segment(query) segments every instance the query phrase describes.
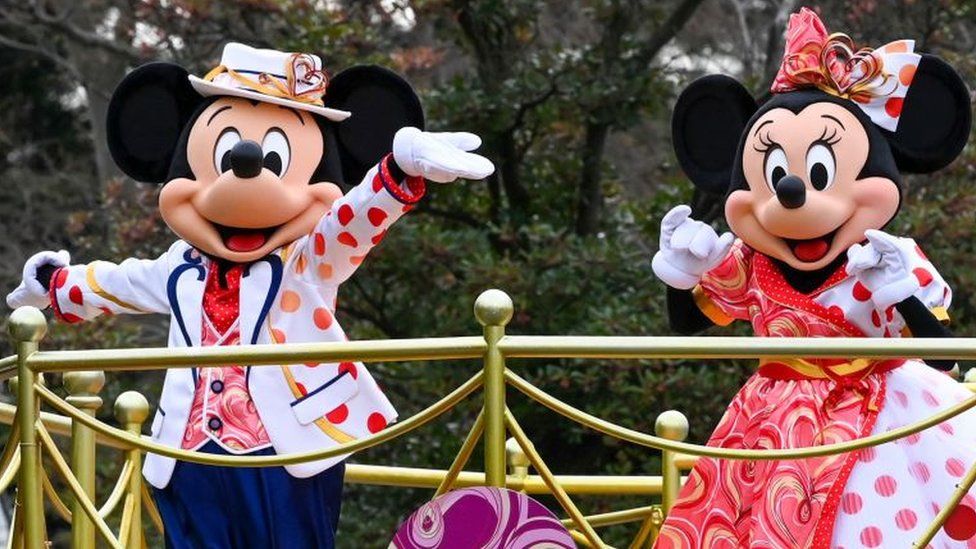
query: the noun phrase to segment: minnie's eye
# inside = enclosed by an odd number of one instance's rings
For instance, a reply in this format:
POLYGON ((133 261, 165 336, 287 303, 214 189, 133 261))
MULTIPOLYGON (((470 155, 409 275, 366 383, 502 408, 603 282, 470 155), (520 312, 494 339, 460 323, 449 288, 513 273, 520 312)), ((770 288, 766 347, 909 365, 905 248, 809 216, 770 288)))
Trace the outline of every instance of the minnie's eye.
POLYGON ((767 184, 774 193, 776 192, 776 186, 781 179, 787 175, 788 171, 788 161, 784 151, 778 146, 769 150, 766 155, 764 171, 767 184))
POLYGON ((262 149, 264 153, 264 159, 263 163, 264 167, 273 172, 278 176, 282 176, 288 169, 290 158, 290 149, 288 139, 281 130, 276 128, 269 131, 264 138, 262 145, 262 149))
POLYGON ((241 137, 235 128, 227 128, 219 137, 216 143, 214 151, 214 165, 219 175, 231 169, 230 160, 230 151, 237 143, 241 141, 241 137))
POLYGON ((815 190, 822 191, 829 187, 833 182, 836 168, 834 155, 831 149, 828 145, 821 143, 817 143, 810 148, 807 154, 807 171, 810 183, 815 190))

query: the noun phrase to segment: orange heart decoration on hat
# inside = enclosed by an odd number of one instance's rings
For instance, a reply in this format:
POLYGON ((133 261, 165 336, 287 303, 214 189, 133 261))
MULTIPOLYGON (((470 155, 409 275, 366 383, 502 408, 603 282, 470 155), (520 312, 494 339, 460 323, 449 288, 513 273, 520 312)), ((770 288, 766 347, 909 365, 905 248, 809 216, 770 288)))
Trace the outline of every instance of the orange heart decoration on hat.
POLYGON ((319 99, 324 94, 328 83, 328 78, 325 72, 316 68, 314 60, 310 55, 295 53, 290 58, 290 66, 288 72, 288 81, 293 95, 299 97, 309 95, 319 99))

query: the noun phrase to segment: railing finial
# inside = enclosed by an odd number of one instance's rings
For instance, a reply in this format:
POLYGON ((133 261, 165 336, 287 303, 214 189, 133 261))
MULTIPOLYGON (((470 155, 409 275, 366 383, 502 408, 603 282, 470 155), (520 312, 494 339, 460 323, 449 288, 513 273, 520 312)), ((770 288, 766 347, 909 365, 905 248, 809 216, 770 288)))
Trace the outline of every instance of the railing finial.
POLYGON ((512 319, 514 312, 514 305, 510 296, 501 290, 495 289, 490 289, 481 293, 475 302, 474 307, 475 317, 482 326, 501 326, 505 325, 512 319))
POLYGON ((43 313, 38 308, 27 306, 17 308, 9 317, 8 322, 8 331, 11 337, 16 341, 20 342, 24 341, 37 342, 41 340, 46 335, 47 329, 47 321, 43 313))
POLYGON ((687 417, 681 412, 674 410, 669 410, 660 414, 655 421, 655 434, 666 439, 677 441, 683 441, 687 437, 689 430, 689 423, 687 417))
MULTIPOLYGON (((661 509, 663 514, 667 515, 677 500, 681 485, 681 475, 676 463, 676 455, 674 451, 662 450, 662 488, 661 509)), ((689 431, 689 423, 687 417, 679 411, 669 410, 658 415, 655 422, 655 434, 666 439, 677 441, 684 441, 689 431)))
POLYGON ((122 424, 126 426, 134 424, 142 424, 148 418, 150 407, 146 398, 140 393, 136 391, 126 391, 119 395, 116 400, 114 406, 114 412, 117 420, 122 424))
POLYGON ((79 397, 95 396, 99 394, 105 385, 106 378, 103 371, 75 371, 63 373, 63 385, 70 396, 79 397))

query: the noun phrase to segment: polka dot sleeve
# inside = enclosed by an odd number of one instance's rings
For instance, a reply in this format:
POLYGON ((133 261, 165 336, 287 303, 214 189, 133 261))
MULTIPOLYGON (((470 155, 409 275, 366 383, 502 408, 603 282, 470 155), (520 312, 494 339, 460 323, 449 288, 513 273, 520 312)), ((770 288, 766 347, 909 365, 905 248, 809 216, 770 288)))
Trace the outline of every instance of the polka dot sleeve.
POLYGON ((143 314, 154 313, 167 314, 170 310, 167 295, 167 280, 169 273, 169 254, 181 255, 189 246, 181 241, 173 245, 168 252, 153 260, 129 258, 117 264, 105 261, 96 261, 88 264, 67 266, 57 270, 52 277, 49 292, 53 311, 58 319, 64 322, 74 323, 93 319, 104 314, 143 314))
POLYGON ((425 194, 425 184, 422 178, 409 177, 402 181, 396 181, 389 171, 390 154, 369 172, 361 183, 335 202, 310 236, 303 252, 304 261, 297 262, 304 270, 305 277, 324 285, 338 285, 351 276, 373 248, 381 242, 390 226, 413 207, 425 194))
POLYGON ((952 300, 952 290, 938 271, 915 241, 910 238, 900 238, 897 243, 906 250, 906 256, 910 258, 910 270, 912 274, 919 282, 919 288, 914 295, 931 310, 938 319, 944 322, 949 322, 948 309, 952 300))

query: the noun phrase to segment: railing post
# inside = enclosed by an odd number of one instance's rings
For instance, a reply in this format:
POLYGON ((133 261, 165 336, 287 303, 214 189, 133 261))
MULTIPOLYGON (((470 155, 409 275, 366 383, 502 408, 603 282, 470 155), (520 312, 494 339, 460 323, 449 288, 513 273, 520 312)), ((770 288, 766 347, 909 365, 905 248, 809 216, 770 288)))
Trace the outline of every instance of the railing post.
POLYGON ((45 546, 46 537, 43 496, 41 480, 41 464, 39 447, 37 441, 35 427, 39 414, 39 404, 33 387, 39 376, 28 367, 27 360, 30 355, 37 351, 40 341, 47 332, 47 322, 42 312, 35 307, 20 307, 9 316, 8 331, 14 342, 18 357, 17 408, 18 406, 21 437, 20 447, 21 461, 17 493, 24 519, 24 546, 29 549, 40 549, 45 546))
MULTIPOLYGON (((143 536, 142 517, 142 481, 141 452, 139 448, 133 448, 128 451, 128 460, 132 466, 127 497, 127 502, 131 507, 129 530, 127 547, 131 549, 141 549, 143 536)), ((126 391, 118 396, 115 402, 114 409, 116 418, 130 434, 141 436, 143 424, 149 415, 149 403, 143 395, 135 391, 126 391)))
POLYGON ((505 445, 508 468, 508 474, 520 485, 510 487, 516 489, 525 492, 525 483, 529 473, 530 460, 515 438, 509 438, 505 445))
MULTIPOLYGON (((96 473, 96 439, 94 431, 73 420, 71 430, 71 469, 79 483, 90 500, 95 501, 96 473)), ((94 418, 103 401, 99 394, 105 383, 105 374, 100 371, 87 371, 85 372, 66 372, 63 377, 63 383, 68 393, 67 402, 94 418)), ((87 516, 80 501, 76 499, 72 507, 72 547, 76 549, 95 548, 95 526, 87 516)))
POLYGON ((506 478, 505 449, 506 432, 504 418, 506 408, 505 391, 505 359, 497 345, 505 333, 505 327, 513 316, 514 308, 511 298, 500 290, 493 289, 483 292, 477 299, 474 306, 475 317, 483 327, 484 337, 488 346, 484 359, 484 406, 485 428, 484 432, 485 448, 485 464, 486 484, 490 486, 504 487, 506 478))
MULTIPOLYGON (((675 462, 675 453, 664 449, 662 453, 662 500, 661 507, 665 516, 669 513, 677 498, 680 489, 681 477, 680 471, 675 462)), ((673 410, 662 412, 657 418, 655 424, 655 435, 674 441, 684 441, 688 434, 689 426, 687 418, 680 412, 673 410)))

